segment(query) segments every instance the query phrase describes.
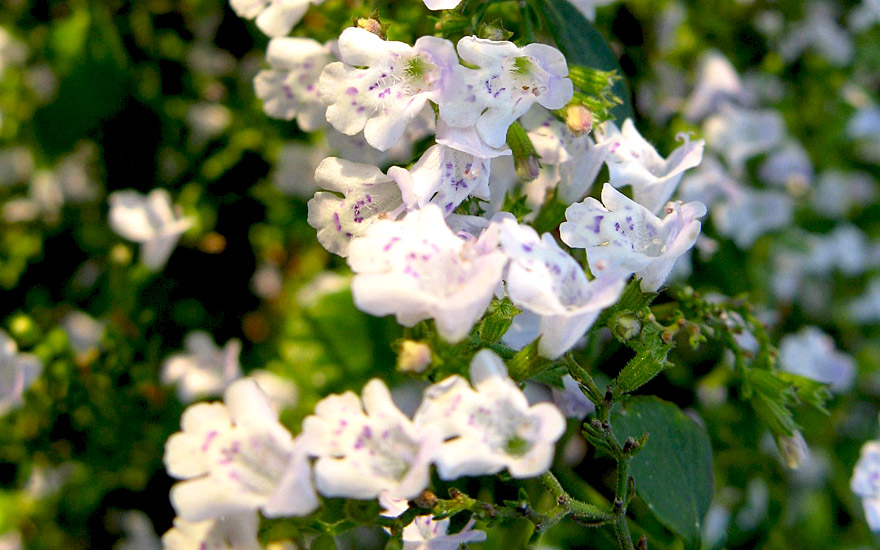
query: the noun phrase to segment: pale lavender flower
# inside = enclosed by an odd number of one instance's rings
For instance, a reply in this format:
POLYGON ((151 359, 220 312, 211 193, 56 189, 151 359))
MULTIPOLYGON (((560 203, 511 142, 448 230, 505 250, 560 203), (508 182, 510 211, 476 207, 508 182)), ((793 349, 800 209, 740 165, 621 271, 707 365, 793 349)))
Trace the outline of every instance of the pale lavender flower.
POLYGON ((518 307, 540 315, 538 352, 544 357, 555 359, 567 351, 582 337, 595 321, 603 309, 613 304, 619 299, 629 272, 606 272, 590 282, 577 261, 559 247, 552 235, 546 233, 541 237, 529 226, 517 224, 513 216, 504 216, 501 222, 501 248, 511 259, 505 279, 507 292, 512 302, 518 307))
POLYGON ((605 161, 609 169, 610 184, 617 188, 628 186, 632 187, 634 200, 652 212, 658 213, 673 195, 685 171, 700 164, 705 144, 703 140, 691 141, 687 134, 679 134, 678 139, 684 143, 677 148, 665 159, 660 156, 654 147, 643 138, 635 127, 631 119, 627 119, 620 130, 611 120, 597 130, 597 139, 600 144, 608 144, 609 149, 605 161))
POLYGON ((187 335, 185 341, 185 352, 174 353, 163 362, 161 376, 162 383, 177 386, 178 398, 182 403, 187 404, 205 397, 220 395, 230 383, 241 377, 241 367, 239 361, 241 342, 236 339, 229 340, 223 348, 218 347, 208 333, 195 330, 187 335))
POLYGON ((255 380, 245 378, 235 382, 226 389, 223 403, 200 403, 187 408, 181 419, 182 431, 172 435, 166 443, 164 461, 169 474, 173 477, 184 480, 171 488, 171 501, 178 515, 183 519, 194 522, 249 513, 259 509, 268 517, 273 517, 310 514, 319 504, 311 482, 311 470, 303 445, 282 426, 266 395, 255 380))
POLYGON ((526 396, 508 376, 504 363, 492 351, 484 349, 477 353, 471 364, 470 375, 473 388, 460 376, 452 376, 426 389, 422 405, 416 413, 414 421, 418 428, 434 432, 444 438, 437 455, 438 473, 443 480, 451 480, 463 476, 475 476, 493 474, 506 468, 512 477, 525 478, 540 475, 549 469, 553 458, 555 444, 565 431, 565 418, 554 405, 545 402, 529 406, 526 396))
POLYGON ((344 257, 348 256, 351 239, 364 235, 370 226, 383 219, 396 217, 404 208, 400 189, 394 179, 384 174, 375 166, 356 163, 334 157, 330 157, 321 162, 315 173, 315 182, 326 191, 317 192, 308 205, 308 223, 317 230, 318 241, 329 251, 344 257))
POLYGON ((559 109, 566 105, 573 95, 573 83, 567 78, 568 67, 564 56, 553 47, 537 43, 520 48, 510 42, 489 40, 472 37, 464 37, 458 42, 457 49, 462 59, 479 69, 466 69, 464 87, 455 89, 457 96, 447 96, 440 104, 440 117, 452 126, 461 127, 475 126, 483 140, 492 147, 500 147, 505 143, 508 127, 535 103, 550 109, 559 109))
POLYGON ((840 393, 847 391, 854 384, 856 373, 856 367, 854 359, 850 356, 836 349, 833 339, 816 327, 810 326, 804 328, 796 334, 786 335, 781 341, 779 347, 779 363, 783 370, 809 378, 829 385, 833 391, 840 393))
POLYGON ((665 208, 666 217, 661 220, 647 209, 626 197, 609 184, 605 184, 602 193, 602 203, 591 197, 582 202, 571 205, 566 211, 566 221, 559 227, 562 241, 575 248, 585 248, 590 268, 596 276, 605 271, 634 273, 641 281, 641 290, 647 292, 656 292, 669 274, 677 258, 693 247, 701 229, 699 218, 706 214, 706 206, 699 202, 684 203, 671 201, 665 208))
POLYGON ((303 421, 303 439, 310 455, 318 458, 314 466, 315 482, 318 490, 323 496, 370 499, 384 492, 395 498, 414 498, 426 488, 430 481, 430 465, 434 458, 440 441, 438 434, 429 430, 417 430, 410 419, 396 407, 386 386, 381 380, 373 379, 364 387, 362 400, 352 392, 328 396, 317 404, 314 414, 303 421))
POLYGON ((357 308, 375 315, 395 314, 401 324, 411 326, 420 321, 434 318, 440 336, 449 342, 459 342, 469 333, 475 321, 481 317, 499 284, 507 258, 499 249, 489 230, 479 239, 464 240, 452 232, 445 222, 442 211, 437 206, 428 204, 423 209, 411 212, 400 221, 381 220, 372 225, 362 237, 351 241, 349 264, 355 274, 351 287, 357 308))
POLYGON ((448 99, 453 88, 461 84, 462 71, 452 43, 444 39, 428 36, 419 38, 413 47, 401 42, 383 40, 373 33, 357 27, 349 27, 340 35, 338 44, 341 61, 327 64, 320 78, 318 87, 321 99, 327 104, 326 119, 334 128, 346 135, 354 135, 363 131, 367 143, 384 152, 396 144, 403 135, 409 122, 419 114, 429 100, 439 104, 448 99))
POLYGON ((329 43, 323 45, 312 39, 283 37, 273 39, 269 42, 266 57, 271 69, 260 71, 253 80, 256 94, 264 103, 264 110, 268 116, 285 120, 295 120, 302 131, 310 132, 327 125, 325 117, 326 106, 321 100, 318 93, 318 81, 325 66, 335 60, 329 43))

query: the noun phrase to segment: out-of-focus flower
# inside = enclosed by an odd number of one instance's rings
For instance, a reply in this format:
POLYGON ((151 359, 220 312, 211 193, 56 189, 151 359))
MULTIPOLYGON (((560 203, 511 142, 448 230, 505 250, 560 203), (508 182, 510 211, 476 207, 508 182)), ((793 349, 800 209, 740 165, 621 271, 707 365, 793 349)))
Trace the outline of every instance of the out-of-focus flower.
POLYGON ((755 156, 772 151, 781 144, 785 135, 785 126, 781 115, 773 110, 752 110, 727 105, 717 114, 712 116, 705 121, 703 129, 708 146, 724 158, 736 175, 741 173, 747 160, 755 156))
POLYGON ((727 58, 718 51, 709 51, 701 57, 697 82, 684 107, 685 116, 692 120, 699 120, 720 110, 721 106, 728 103, 740 104, 745 102, 746 94, 741 80, 736 70, 727 58))
POLYGON ((226 515, 220 518, 197 521, 191 521, 178 517, 174 519, 174 527, 164 534, 162 538, 163 550, 259 550, 263 549, 257 538, 259 526, 259 516, 251 511, 243 513, 226 515))
POLYGON ((880 441, 868 441, 862 446, 859 459, 855 466, 850 483, 850 488, 857 496, 861 497, 867 523, 871 531, 880 531, 880 441))
POLYGON ((829 170, 819 174, 815 188, 810 203, 813 210, 825 216, 833 218, 842 218, 847 216, 851 210, 873 203, 877 196, 877 187, 873 179, 869 174, 862 172, 847 172, 836 170, 829 170))
POLYGON ((880 1, 876 0, 863 0, 860 4, 850 11, 848 19, 849 27, 854 33, 860 33, 865 31, 880 22, 880 1))
POLYGON ((516 384, 508 377, 506 367, 499 357, 489 350, 484 349, 477 353, 470 366, 470 375, 473 388, 460 376, 452 376, 426 389, 422 405, 416 413, 414 420, 417 428, 438 433, 444 440, 437 454, 438 473, 442 479, 451 480, 464 475, 476 476, 496 473, 506 468, 513 478, 534 477, 547 471, 552 463, 555 444, 565 430, 565 420, 559 410, 551 403, 539 403, 530 407, 525 396, 516 384))
POLYGON ((783 38, 780 44, 780 52, 785 60, 790 62, 795 60, 807 50, 812 49, 831 63, 838 66, 843 66, 849 63, 853 55, 854 45, 851 37, 846 31, 838 25, 835 19, 834 8, 830 3, 814 1, 808 5, 806 18, 792 27, 783 38))
POLYGON ((200 403, 187 408, 181 419, 182 431, 171 436, 166 444, 164 462, 171 477, 185 480, 171 487, 171 501, 181 519, 194 522, 249 513, 259 509, 268 517, 307 515, 319 505, 311 481, 311 471, 304 448, 281 424, 267 397, 255 380, 245 378, 230 385, 224 395, 224 403, 200 403))
POLYGON ((109 220, 111 228, 122 237, 141 244, 141 262, 152 270, 159 270, 167 261, 182 234, 193 225, 193 219, 174 214, 170 196, 165 189, 155 189, 146 196, 132 190, 116 191, 109 196, 110 209, 109 220))
MULTIPOLYGON (((125 537, 120 541, 114 545, 113 550, 162 550, 162 544, 149 517, 142 510, 130 510, 123 513, 120 521, 125 537)), ((166 548, 174 548, 167 545, 166 548)))
POLYGON ((314 414, 303 421, 303 439, 310 455, 317 457, 315 464, 315 482, 319 492, 324 496, 371 499, 384 492, 395 498, 415 498, 430 483, 430 466, 440 442, 439 433, 429 430, 417 430, 412 421, 403 414, 392 401, 390 392, 382 381, 373 378, 363 389, 363 401, 353 392, 328 396, 317 404, 314 414))
POLYGON ((786 187, 791 192, 797 195, 803 194, 811 186, 814 176, 814 172, 811 160, 802 146, 794 141, 790 141, 780 149, 769 156, 759 168, 758 175, 763 181, 774 185, 786 187))
POLYGON ((851 387, 855 379, 856 371, 855 362, 852 357, 836 349, 832 338, 816 327, 809 326, 804 328, 796 334, 785 336, 780 343, 779 350, 779 361, 782 368, 787 371, 821 382, 829 384, 835 392, 845 392, 851 387))
POLYGON ((73 311, 64 316, 60 323, 66 334, 71 347, 76 354, 78 358, 84 358, 96 352, 100 349, 102 340, 106 329, 105 323, 97 320, 85 313, 80 311, 73 311))
POLYGON ((596 15, 596 8, 609 5, 614 3, 618 0, 572 0, 572 4, 590 21, 595 21, 596 15))
POLYGON ((186 404, 205 397, 219 395, 233 381, 241 377, 241 369, 239 361, 239 354, 241 350, 241 342, 236 339, 231 340, 222 348, 218 347, 208 333, 200 331, 188 333, 185 340, 185 352, 172 354, 163 362, 161 379, 164 384, 176 384, 180 401, 186 404))
POLYGON ((288 34, 292 29, 303 17, 311 4, 318 5, 322 4, 324 0, 230 0, 230 5, 237 15, 246 19, 256 19, 256 24, 267 36, 276 37, 288 34))
POLYGON ((32 354, 19 352, 16 342, 4 331, 0 329, 0 417, 23 404, 23 395, 33 384, 42 372, 43 366, 39 358, 32 354))
POLYGON ((325 117, 326 106, 321 100, 318 93, 318 81, 325 66, 335 60, 329 43, 323 45, 312 39, 283 37, 273 39, 269 42, 266 57, 271 69, 260 71, 254 79, 255 94, 264 102, 264 112, 271 117, 286 120, 296 119, 298 125, 303 131, 310 132, 327 125, 325 117))

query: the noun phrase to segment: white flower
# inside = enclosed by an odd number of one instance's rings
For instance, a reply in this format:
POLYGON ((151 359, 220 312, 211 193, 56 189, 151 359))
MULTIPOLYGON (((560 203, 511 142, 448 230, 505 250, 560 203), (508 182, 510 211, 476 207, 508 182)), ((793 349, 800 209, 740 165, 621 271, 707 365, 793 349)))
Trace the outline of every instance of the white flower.
POLYGON ((29 353, 19 353, 16 342, 0 329, 0 417, 23 404, 23 395, 26 390, 31 387, 42 372, 43 366, 39 358, 29 353))
POLYGON ((275 166, 270 176, 274 185, 285 194, 304 199, 311 199, 319 188, 314 179, 315 172, 322 161, 331 155, 331 150, 325 136, 319 134, 317 138, 309 142, 294 141, 285 143, 281 146, 275 166))
POLYGON ((831 385, 831 389, 839 393, 847 391, 855 381, 856 368, 854 359, 848 355, 837 350, 831 337, 816 327, 808 326, 793 335, 786 335, 781 341, 779 347, 779 361, 783 370, 831 385))
POLYGON ((80 311, 72 311, 64 316, 60 323, 67 336, 71 347, 78 357, 84 358, 95 353, 100 349, 102 340, 106 329, 105 323, 97 320, 85 313, 80 311))
POLYGON ((162 544, 149 517, 142 510, 130 510, 123 513, 120 522, 125 534, 124 539, 114 545, 112 550, 162 550, 162 544))
POLYGON ((355 163, 330 156, 321 163, 315 173, 315 180, 318 185, 330 192, 318 192, 308 205, 308 224, 318 230, 317 238, 326 249, 343 257, 348 256, 351 239, 364 235, 368 227, 386 217, 396 217, 397 213, 403 206, 400 189, 393 179, 374 166, 355 163), (343 194, 342 199, 336 194, 343 194))
POLYGON ((164 550, 258 550, 262 549, 257 537, 259 526, 259 516, 252 512, 237 514, 231 514, 221 518, 198 521, 191 521, 178 517, 174 519, 174 527, 163 535, 162 542, 164 550))
POLYGON ((355 274, 351 289, 358 308, 374 315, 396 314, 397 321, 407 327, 425 319, 434 318, 440 336, 449 342, 457 342, 465 337, 486 309, 500 280, 507 258, 497 247, 488 231, 478 240, 465 241, 451 231, 444 221, 442 210, 430 204, 419 210, 411 212, 399 222, 385 220, 377 222, 368 229, 364 237, 352 241, 348 262, 355 274))
POLYGON ((317 404, 314 415, 306 418, 303 423, 303 435, 309 454, 318 458, 314 466, 316 487, 323 496, 372 499, 384 491, 394 498, 414 498, 427 487, 430 481, 430 466, 440 440, 435 432, 417 430, 411 421, 392 402, 390 393, 382 381, 373 378, 363 389, 363 402, 352 392, 329 396, 317 404))
POLYGON ((704 124, 703 129, 707 144, 715 151, 724 157, 730 167, 738 174, 742 171, 747 160, 757 155, 769 152, 781 144, 785 133, 785 124, 780 114, 773 110, 751 110, 727 105, 722 108, 721 112, 707 119, 704 124))
POLYGON ((880 441, 868 441, 862 446, 859 460, 855 466, 850 483, 850 488, 857 496, 861 497, 867 523, 871 531, 880 531, 880 441))
POLYGON ((17 146, 0 149, 0 188, 9 186, 26 181, 32 176, 34 168, 34 161, 32 153, 25 147, 17 146))
MULTIPOLYGON (((402 534, 403 550, 457 550, 467 543, 472 542, 480 542, 486 540, 486 532, 472 529, 476 521, 472 517, 465 526, 458 532, 454 534, 448 534, 450 518, 436 520, 430 515, 422 515, 416 517, 411 523, 404 527, 402 534)), ((382 513, 383 517, 397 517, 408 509, 406 500, 392 498, 385 493, 381 493, 378 500, 384 509, 382 513)))
POLYGON ((860 33, 879 23, 880 23, 880 0, 862 0, 861 4, 854 8, 849 14, 848 21, 850 29, 855 33, 860 33))
POLYGON ((677 138, 684 143, 672 152, 667 159, 663 159, 652 145, 643 138, 635 127, 631 119, 627 119, 620 130, 610 120, 596 130, 600 133, 597 138, 600 143, 608 142, 610 148, 605 161, 609 169, 610 183, 615 187, 632 186, 634 200, 652 212, 659 212, 672 196, 682 177, 685 170, 698 166, 702 159, 704 144, 703 140, 691 141, 687 134, 680 133, 677 138))
POLYGON ((716 51, 710 51, 703 55, 700 62, 698 79, 693 91, 687 101, 684 111, 686 117, 692 120, 700 120, 706 116, 717 112, 722 105, 729 102, 738 103, 742 102, 747 98, 741 79, 730 61, 722 54, 716 51))
POLYGON ((549 109, 559 109, 566 105, 573 95, 573 83, 567 78, 568 67, 564 56, 553 47, 537 43, 520 48, 510 42, 500 42, 472 37, 464 37, 457 44, 458 53, 463 60, 480 68, 466 70, 464 87, 456 90, 459 95, 440 103, 440 117, 452 126, 467 127, 475 125, 480 135, 489 146, 498 147, 505 143, 508 129, 513 122, 528 111, 533 104, 537 103, 549 109))
POLYGON ((813 165, 807 153, 801 145, 795 141, 791 141, 766 159, 759 168, 758 174, 761 180, 771 184, 786 187, 795 194, 801 194, 811 185, 814 177, 813 165))
POLYGON ((372 146, 384 152, 399 142, 407 126, 422 110, 428 100, 439 102, 461 81, 461 68, 451 41, 429 36, 419 38, 413 47, 401 42, 383 40, 373 33, 357 27, 349 27, 341 34, 338 43, 341 61, 327 65, 319 80, 319 95, 327 105, 326 118, 333 127, 347 135, 353 135, 363 130, 366 141, 372 146))
POLYGON ((317 508, 318 502, 311 483, 311 471, 304 448, 280 423, 265 394, 254 380, 245 378, 230 385, 225 392, 224 403, 200 403, 187 408, 181 419, 182 431, 171 436, 166 444, 164 462, 170 476, 185 480, 171 488, 171 501, 179 516, 189 521, 199 521, 260 510, 268 517, 305 515, 317 508))
POLYGON ((237 15, 246 19, 256 19, 256 24, 266 35, 274 37, 287 35, 292 29, 304 16, 310 4, 319 5, 325 0, 230 0, 230 5, 237 15))
POLYGON ((179 399, 184 405, 205 397, 219 395, 233 381, 241 377, 241 367, 239 363, 239 356, 241 349, 241 342, 236 339, 231 340, 222 348, 218 347, 208 333, 196 330, 187 335, 185 341, 185 352, 172 354, 163 362, 161 376, 162 384, 177 385, 179 399))
POLYGON ((875 181, 869 174, 862 172, 847 172, 836 170, 828 170, 819 174, 814 193, 811 198, 810 203, 813 210, 827 217, 834 218, 844 218, 855 208, 863 207, 873 203, 878 195, 875 181))
POLYGON ((573 418, 578 420, 582 420, 588 415, 595 411, 595 404, 587 398, 581 389, 579 384, 568 374, 562 376, 563 388, 559 389, 555 387, 551 387, 552 396, 555 403, 567 418, 573 418))
POLYGON ((603 309, 613 304, 619 299, 629 273, 605 273, 590 282, 577 261, 559 247, 551 234, 546 233, 540 238, 535 230, 525 225, 518 225, 514 217, 508 216, 501 223, 501 249, 512 259, 505 278, 507 291, 512 302, 518 307, 534 312, 541 317, 539 329, 540 339, 538 349, 540 355, 554 360, 570 349, 594 323, 603 309))
POLYGON ((602 203, 593 198, 571 205, 566 211, 566 221, 560 225, 560 238, 569 246, 586 249, 588 262, 593 273, 597 275, 606 270, 634 273, 641 279, 641 289, 645 292, 656 292, 671 271, 676 259, 694 246, 701 229, 698 219, 706 214, 706 207, 700 202, 669 202, 666 207, 666 217, 662 220, 642 206, 632 201, 609 184, 605 184, 602 193, 602 203))
POLYGON ((110 209, 109 214, 109 222, 112 229, 122 237, 131 241, 141 243, 141 262, 153 271, 158 270, 165 264, 181 236, 193 223, 193 219, 178 216, 174 213, 169 193, 163 189, 155 189, 146 196, 132 190, 116 191, 109 196, 110 209))
POLYGON ((426 105, 416 117, 407 124, 403 136, 397 144, 386 151, 380 151, 368 144, 362 133, 350 136, 342 133, 331 127, 327 129, 326 134, 329 146, 336 156, 355 162, 380 166, 385 166, 394 163, 409 163, 413 156, 414 146, 425 137, 432 135, 435 131, 435 114, 430 105, 426 105))
POLYGON ((444 145, 437 144, 430 147, 410 170, 392 166, 388 171, 388 176, 394 178, 399 186, 404 203, 408 210, 420 208, 430 202, 442 208, 445 214, 449 214, 468 197, 473 196, 487 201, 490 197, 489 185, 490 161, 444 145))
POLYGON ((12 530, 0 535, 0 550, 22 550, 23 546, 21 534, 17 531, 12 530))
POLYGON ((850 302, 848 309, 849 315, 852 319, 861 324, 873 324, 880 321, 880 279, 874 278, 868 283, 867 287, 859 297, 850 302))
POLYGON ((248 377, 256 381, 268 399, 270 404, 275 412, 279 413, 285 409, 290 408, 296 405, 298 398, 298 389, 296 385, 292 380, 263 369, 259 369, 248 373, 248 377))
POLYGON ((844 66, 849 63, 853 55, 854 45, 851 37, 835 20, 834 8, 829 3, 814 1, 809 4, 806 19, 793 26, 780 43, 780 52, 785 60, 789 62, 796 60, 806 49, 813 49, 833 65, 844 66))
POLYGON ((190 130, 189 139, 196 146, 201 147, 209 141, 221 135, 229 125, 232 119, 231 111, 226 106, 215 103, 205 102, 199 102, 187 107, 186 120, 190 130))
POLYGON ((463 476, 475 476, 493 474, 506 468, 514 478, 534 477, 547 471, 552 463, 555 443, 565 431, 565 419, 557 408, 549 403, 540 403, 530 407, 525 396, 516 384, 508 377, 506 367, 499 357, 489 350, 484 349, 477 353, 469 368, 474 390, 460 376, 452 376, 428 388, 413 421, 419 429, 437 433, 445 439, 439 450, 436 461, 439 476, 446 481, 463 476))
POLYGON ((875 139, 880 138, 880 106, 870 104, 866 104, 859 107, 859 108, 847 124, 846 130, 849 137, 854 139, 873 138, 875 139))
MULTIPOLYGON (((558 184, 557 198, 562 202, 568 204, 582 200, 592 186, 611 147, 610 143, 595 144, 587 133, 580 136, 574 135, 565 123, 540 106, 534 106, 522 117, 521 122, 526 130, 541 159, 542 171, 554 171, 549 180, 554 185, 558 184)), ((543 194, 538 204, 543 204, 543 194)), ((545 179, 540 176, 535 181, 545 179)))
POLYGON ((791 225, 794 206, 791 199, 786 193, 772 190, 758 190, 748 187, 742 186, 732 190, 724 202, 713 208, 712 217, 716 229, 719 233, 732 239, 740 248, 747 249, 761 236, 770 232, 791 225))
POLYGON ((325 115, 326 107, 318 95, 318 81, 325 66, 336 59, 331 52, 329 43, 322 45, 313 39, 281 37, 272 39, 269 43, 266 56, 271 69, 260 71, 253 80, 256 94, 264 103, 264 110, 268 116, 285 120, 296 120, 299 128, 308 133, 326 125, 325 115))

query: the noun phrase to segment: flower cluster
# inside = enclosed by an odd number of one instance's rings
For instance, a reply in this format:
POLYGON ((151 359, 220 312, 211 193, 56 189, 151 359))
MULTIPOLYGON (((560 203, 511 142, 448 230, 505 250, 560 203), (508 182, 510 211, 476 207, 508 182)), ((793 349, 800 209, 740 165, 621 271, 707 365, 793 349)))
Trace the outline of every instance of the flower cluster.
MULTIPOLYGON (((171 476, 184 480, 172 488, 171 499, 178 516, 174 528, 165 535, 166 548, 189 541, 197 544, 226 539, 232 547, 259 547, 255 540, 256 511, 268 517, 309 515, 321 504, 318 495, 359 499, 382 498, 393 515, 399 515, 399 499, 413 499, 430 485, 430 466, 435 463, 441 480, 498 473, 505 468, 514 478, 534 477, 550 469, 556 443, 565 430, 565 419, 556 407, 545 402, 530 406, 521 390, 507 375, 505 364, 493 353, 485 349, 476 355, 469 370, 473 387, 463 378, 455 375, 426 388, 421 405, 412 420, 399 410, 382 380, 370 380, 360 397, 352 392, 328 396, 317 404, 313 414, 304 420, 301 434, 295 437, 282 426, 268 398, 254 379, 244 378, 227 387, 223 403, 200 403, 187 408, 181 420, 182 431, 173 435, 166 444, 165 465, 171 476)), ((444 535, 448 524, 424 518, 416 521, 406 537, 448 537, 450 541, 478 540, 485 535, 467 529, 456 536, 444 535)))
POLYGON ((655 290, 663 284, 676 258, 694 246, 703 212, 697 204, 669 203, 663 222, 650 213, 661 209, 672 196, 684 172, 701 161, 703 142, 688 140, 665 161, 638 133, 628 120, 621 133, 611 122, 602 127, 595 142, 586 134, 576 135, 547 109, 562 109, 574 94, 565 59, 555 48, 537 43, 520 48, 511 43, 464 36, 456 45, 438 37, 420 37, 413 46, 384 39, 360 27, 346 28, 335 47, 311 43, 298 51, 274 38, 268 56, 273 69, 256 78, 257 93, 269 99, 266 112, 289 119, 296 117, 304 129, 316 127, 313 115, 323 101, 327 121, 340 135, 362 135, 367 145, 380 151, 393 149, 430 102, 437 109, 436 140, 409 169, 395 165, 384 172, 373 164, 329 156, 316 167, 315 182, 320 189, 309 203, 309 220, 324 248, 347 259, 354 273, 353 294, 358 308, 376 315, 394 314, 405 327, 432 318, 441 337, 450 342, 462 341, 494 296, 506 293, 528 318, 541 319, 518 340, 541 338, 540 354, 554 359, 572 347, 593 323, 601 310, 617 301, 626 278, 634 273, 643 279, 643 289, 655 290), (622 208, 620 217, 631 229, 621 234, 612 222, 588 227, 577 221, 578 204, 562 237, 569 246, 586 247, 594 281, 548 234, 540 238, 530 229, 499 213, 505 194, 519 187, 506 137, 510 126, 519 119, 542 159, 539 177, 521 187, 537 213, 550 192, 568 203, 584 198, 605 161, 609 166, 612 186, 633 186, 636 202, 622 208), (338 56, 319 73, 316 63, 338 56), (628 246, 629 257, 614 252, 628 246), (615 244, 602 250, 603 242, 615 244))

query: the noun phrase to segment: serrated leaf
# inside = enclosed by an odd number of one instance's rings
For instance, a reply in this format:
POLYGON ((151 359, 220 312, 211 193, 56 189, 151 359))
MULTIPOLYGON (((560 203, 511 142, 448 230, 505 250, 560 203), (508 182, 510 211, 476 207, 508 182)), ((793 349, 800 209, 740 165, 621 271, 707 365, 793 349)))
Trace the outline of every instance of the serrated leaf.
MULTIPOLYGON (((604 38, 571 3, 561 0, 537 0, 536 4, 544 15, 550 31, 560 50, 566 57, 569 63, 609 71, 614 70, 623 75, 619 62, 604 38)), ((619 121, 634 117, 629 91, 623 81, 619 79, 612 88, 614 95, 621 99, 622 103, 611 110, 612 115, 619 121)))
POLYGON ((651 380, 671 365, 666 358, 672 346, 671 344, 664 344, 659 346, 646 348, 631 359, 617 377, 614 393, 617 398, 626 393, 632 392, 651 380))
POLYGON ((622 445, 628 437, 640 438, 644 433, 650 435, 647 444, 630 462, 629 471, 635 481, 636 492, 661 523, 680 536, 689 548, 699 547, 702 521, 710 505, 713 491, 713 466, 711 445, 705 430, 688 417, 675 405, 652 396, 634 398, 613 413, 611 420, 617 442, 622 445))

